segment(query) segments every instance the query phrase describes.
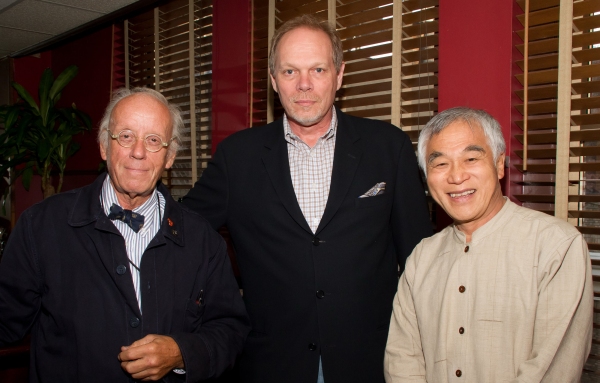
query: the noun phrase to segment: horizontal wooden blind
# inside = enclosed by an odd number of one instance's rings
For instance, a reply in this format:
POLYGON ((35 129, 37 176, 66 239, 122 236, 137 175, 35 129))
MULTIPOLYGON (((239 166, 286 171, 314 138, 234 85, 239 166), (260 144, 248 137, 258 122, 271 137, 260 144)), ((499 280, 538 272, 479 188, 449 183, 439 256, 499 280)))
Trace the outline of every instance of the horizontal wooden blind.
POLYGON ((137 86, 150 87, 159 91, 172 103, 181 108, 185 125, 180 138, 183 147, 180 151, 172 168, 164 174, 163 181, 170 189, 175 199, 185 195, 200 175, 211 156, 211 117, 212 25, 212 0, 175 0, 153 10, 127 20, 129 83, 131 87, 137 86))
MULTIPOLYGON (((522 180, 523 194, 515 195, 525 206, 555 215, 556 190, 557 186, 556 170, 557 158, 557 131, 561 128, 568 129, 568 179, 563 181, 568 187, 568 220, 579 228, 588 242, 590 249, 600 251, 600 141, 600 44, 600 14, 600 0, 585 0, 573 2, 571 63, 570 67, 571 81, 564 89, 559 89, 559 22, 560 8, 558 0, 531 0, 529 17, 528 100, 524 100, 524 90, 518 90, 517 94, 521 102, 514 106, 523 114, 525 102, 528 106, 528 145, 514 154, 523 159, 525 149, 528 157, 527 168, 522 180), (567 101, 570 105, 569 126, 558 126, 559 94, 570 95, 567 101)), ((519 127, 524 127, 524 120, 519 118, 516 122, 519 127)), ((524 135, 518 133, 516 137, 520 142, 524 142, 524 135)), ((515 77, 524 83, 524 73, 515 77)), ((524 9, 525 0, 518 0, 518 4, 524 9)), ((521 44, 516 47, 523 53, 525 45, 521 44)), ((525 62, 521 60, 516 63, 523 69, 525 62)), ((525 16, 518 16, 519 21, 524 22, 525 16)), ((523 170, 523 166, 518 164, 516 169, 523 170)))
MULTIPOLYGON (((527 99, 524 90, 516 91, 519 101, 514 107, 523 115, 527 104, 527 114, 515 122, 521 129, 527 124, 527 140, 522 150, 515 150, 516 159, 521 162, 525 158, 527 167, 517 163, 516 168, 522 172, 521 193, 515 195, 525 206, 567 219, 582 233, 592 254, 596 298, 600 300, 600 0, 584 0, 568 2, 557 0, 529 0, 528 29, 528 56, 516 63, 523 69, 527 60, 528 71, 515 77, 527 87, 527 99)), ((600 374, 600 343, 597 332, 600 327, 600 306, 595 304, 594 338, 591 354, 584 368, 582 382, 597 381, 600 374)), ((525 143, 525 132, 515 136, 520 143, 525 143)), ((525 11, 525 0, 517 0, 518 5, 525 11)), ((526 17, 524 13, 517 18, 524 26, 526 17)), ((521 44, 516 46, 521 53, 525 52, 525 45, 521 44)), ((524 38, 524 30, 519 32, 519 37, 524 38)))
POLYGON ((394 3, 388 0, 374 0, 369 2, 361 1, 347 2, 336 9, 338 30, 343 40, 345 52, 346 69, 343 86, 338 95, 337 105, 345 112, 358 116, 394 122, 411 135, 411 139, 416 142, 420 129, 437 111, 438 31, 439 0, 396 1, 401 13, 401 31, 395 34, 393 21, 394 3), (393 79, 393 36, 400 36, 399 78, 393 79), (392 93, 393 89, 400 89, 400 101, 392 104, 392 93), (399 115, 399 121, 391 121, 395 109, 399 115))
MULTIPOLYGON (((398 1, 386 0, 358 1, 326 1, 286 0, 275 2, 275 26, 279 27, 282 23, 296 16, 307 13, 313 14, 324 20, 334 20, 343 43, 346 65, 343 86, 337 94, 336 105, 349 114, 393 122, 400 125, 416 141, 419 130, 437 111, 438 8, 439 0, 418 0, 398 1), (400 76, 394 80, 392 73, 393 58, 392 54, 393 38, 401 35, 400 64, 400 76), (394 6, 399 8, 402 16, 401 32, 394 34, 394 6), (392 90, 394 86, 401 90, 399 102, 392 103, 392 90), (394 109, 400 117, 398 122, 391 120, 394 109), (334 17, 328 14, 330 9, 335 9, 334 17)), ((269 100, 267 89, 268 28, 269 0, 254 0, 253 100, 253 121, 255 125, 267 122, 267 104, 274 104, 274 118, 281 116, 283 111, 276 95, 269 100)))
POLYGON ((267 112, 269 80, 268 75, 268 53, 269 41, 268 28, 269 0, 253 0, 252 15, 252 45, 251 50, 252 54, 251 63, 251 114, 250 119, 252 126, 260 126, 267 124, 267 112))

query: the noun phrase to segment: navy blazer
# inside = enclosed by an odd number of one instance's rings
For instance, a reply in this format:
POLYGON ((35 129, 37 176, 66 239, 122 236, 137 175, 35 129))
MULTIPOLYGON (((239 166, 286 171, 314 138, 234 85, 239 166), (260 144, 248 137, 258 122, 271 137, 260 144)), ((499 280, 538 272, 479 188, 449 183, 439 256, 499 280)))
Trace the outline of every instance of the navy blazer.
POLYGON ((216 228, 226 225, 230 231, 240 269, 245 301, 252 327, 240 363, 242 381, 266 383, 316 383, 320 354, 323 363, 324 377, 327 383, 382 382, 384 352, 392 309, 392 301, 398 284, 398 270, 418 242, 432 233, 425 196, 412 145, 407 135, 388 123, 349 116, 336 109, 338 123, 330 192, 324 214, 316 232, 312 232, 299 207, 291 180, 287 148, 281 119, 266 126, 248 129, 232 135, 222 142, 201 178, 182 202, 200 213, 216 228), (358 198, 379 182, 386 182, 385 194, 367 198, 358 198))
POLYGON ((83 188, 59 194, 31 207, 22 214, 9 240, 0 267, 0 345, 20 340, 31 329, 32 337, 30 380, 36 382, 128 382, 133 380, 121 368, 117 356, 121 348, 149 334, 166 334, 174 338, 180 348, 187 371, 186 375, 167 374, 166 381, 185 380, 192 382, 217 376, 234 363, 249 329, 247 315, 232 272, 224 241, 201 217, 175 202, 163 185, 157 186, 167 201, 161 228, 147 247, 141 262, 142 314, 138 306, 123 238, 101 208, 99 196, 105 175, 101 175, 94 183, 83 188), (202 290, 203 302, 198 298, 202 290))

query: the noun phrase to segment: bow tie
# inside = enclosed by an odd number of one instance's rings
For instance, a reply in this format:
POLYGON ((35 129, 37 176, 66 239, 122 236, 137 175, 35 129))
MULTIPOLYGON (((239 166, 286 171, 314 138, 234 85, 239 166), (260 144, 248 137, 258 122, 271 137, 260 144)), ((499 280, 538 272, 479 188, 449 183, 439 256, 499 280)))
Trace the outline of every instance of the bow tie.
POLYGON ((114 203, 110 208, 110 213, 108 216, 109 219, 114 220, 118 220, 122 221, 128 225, 133 231, 137 233, 143 227, 144 221, 144 216, 140 214, 132 212, 132 210, 124 209, 114 203))

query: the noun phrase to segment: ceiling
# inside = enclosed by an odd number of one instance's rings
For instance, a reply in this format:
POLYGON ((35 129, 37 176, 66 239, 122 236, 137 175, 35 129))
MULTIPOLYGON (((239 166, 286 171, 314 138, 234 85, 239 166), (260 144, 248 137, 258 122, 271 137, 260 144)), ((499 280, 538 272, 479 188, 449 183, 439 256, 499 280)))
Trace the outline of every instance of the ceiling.
POLYGON ((54 38, 64 33, 100 18, 129 5, 136 2, 136 0, 0 0, 0 58, 10 55, 14 55, 19 52, 54 38))

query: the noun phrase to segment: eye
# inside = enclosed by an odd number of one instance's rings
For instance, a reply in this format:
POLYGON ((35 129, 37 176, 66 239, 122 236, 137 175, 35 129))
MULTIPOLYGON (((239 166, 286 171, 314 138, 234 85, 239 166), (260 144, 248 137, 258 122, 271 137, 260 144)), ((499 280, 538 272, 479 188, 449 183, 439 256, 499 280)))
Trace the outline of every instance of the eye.
POLYGON ((288 70, 284 70, 284 74, 289 75, 293 74, 295 72, 291 69, 286 69, 288 70))
POLYGON ((430 168, 439 169, 443 168, 444 167, 449 163, 441 161, 438 161, 430 163, 430 168))
POLYGON ((317 68, 316 67, 315 72, 320 73, 324 72, 324 69, 322 68, 317 68))
POLYGON ((128 145, 134 142, 135 140, 135 136, 132 131, 126 130, 122 130, 118 135, 118 141, 122 143, 128 145))

